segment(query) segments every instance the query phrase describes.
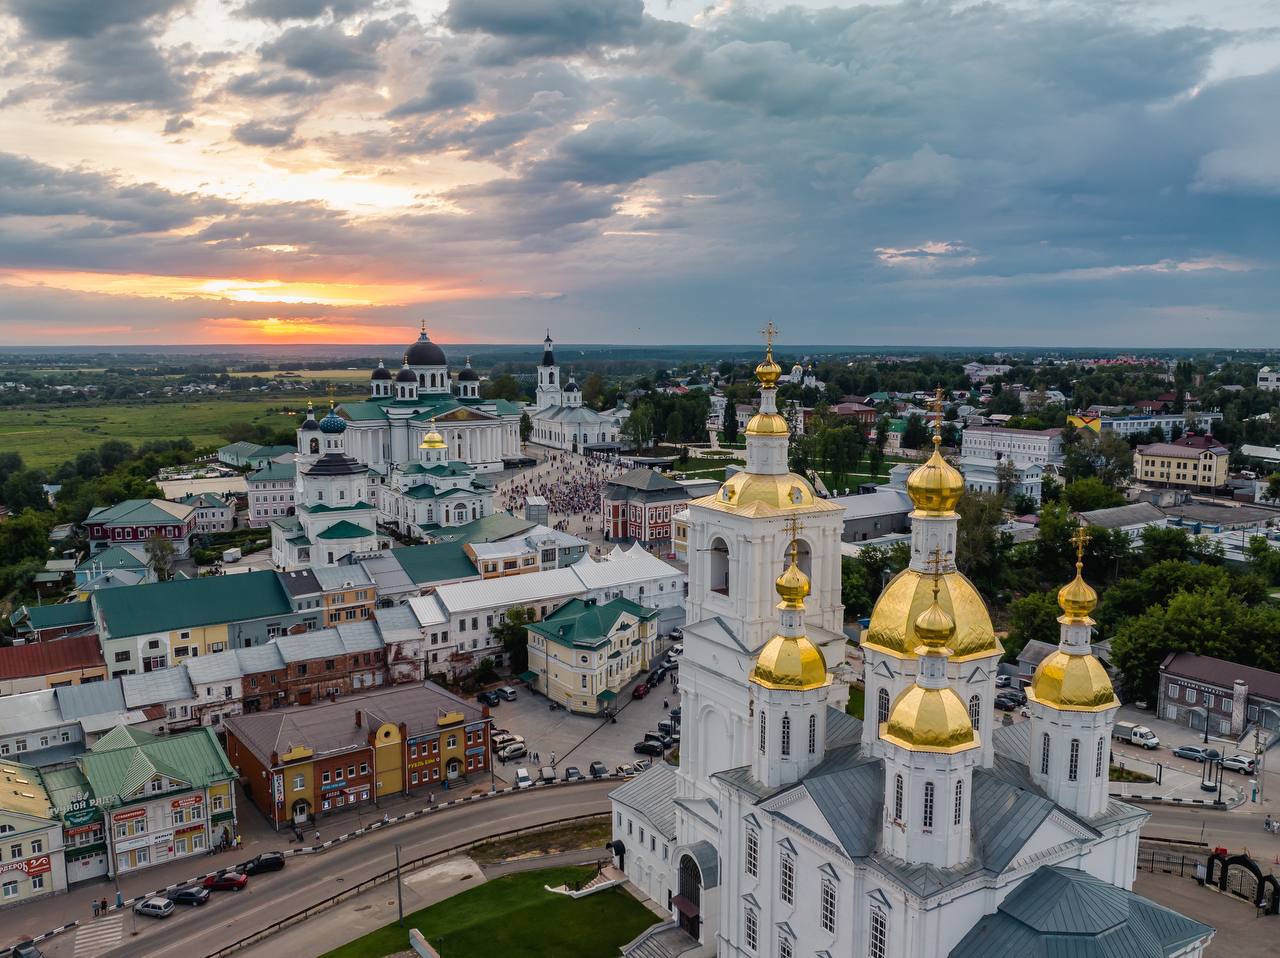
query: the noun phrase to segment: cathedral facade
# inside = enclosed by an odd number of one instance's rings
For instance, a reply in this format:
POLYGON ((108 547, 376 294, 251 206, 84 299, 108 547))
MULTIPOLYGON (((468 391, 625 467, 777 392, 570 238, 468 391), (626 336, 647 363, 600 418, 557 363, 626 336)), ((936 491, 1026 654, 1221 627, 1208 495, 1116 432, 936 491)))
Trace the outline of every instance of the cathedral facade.
POLYGON ((692 955, 1010 958, 1053 952, 1057 940, 1131 941, 1145 958, 1198 958, 1214 930, 1132 894, 1139 832, 1147 813, 1108 796, 1110 731, 1119 703, 1088 642, 1094 596, 1081 574, 1061 591, 1061 645, 1038 669, 1029 694, 1031 720, 997 729, 991 719, 996 665, 1003 651, 978 592, 954 565, 962 477, 937 450, 907 484, 914 506, 911 565, 888 585, 876 606, 864 644, 865 720, 846 715, 841 670, 846 669, 840 585, 840 508, 816 497, 808 481, 787 469, 788 429, 777 410, 776 389, 781 373, 770 352, 757 368, 762 404, 746 428, 746 468, 689 508, 689 591, 680 684, 683 730, 679 766, 661 763, 613 792, 613 851, 631 881, 671 914, 645 934, 692 955))
POLYGON ((583 405, 581 389, 571 376, 565 381, 555 358, 552 340, 548 331, 544 344, 543 355, 537 369, 538 378, 535 401, 528 411, 533 425, 531 442, 564 451, 581 452, 588 447, 616 444, 620 440, 622 423, 628 411, 620 408, 603 414, 583 405))

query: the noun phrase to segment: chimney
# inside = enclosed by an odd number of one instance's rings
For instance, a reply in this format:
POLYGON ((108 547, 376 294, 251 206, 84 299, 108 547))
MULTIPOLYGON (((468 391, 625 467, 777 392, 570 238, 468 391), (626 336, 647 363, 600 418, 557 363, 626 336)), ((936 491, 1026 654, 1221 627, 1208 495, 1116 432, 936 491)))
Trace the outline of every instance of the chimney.
POLYGON ((362 727, 362 710, 355 710, 355 723, 356 727, 362 727))

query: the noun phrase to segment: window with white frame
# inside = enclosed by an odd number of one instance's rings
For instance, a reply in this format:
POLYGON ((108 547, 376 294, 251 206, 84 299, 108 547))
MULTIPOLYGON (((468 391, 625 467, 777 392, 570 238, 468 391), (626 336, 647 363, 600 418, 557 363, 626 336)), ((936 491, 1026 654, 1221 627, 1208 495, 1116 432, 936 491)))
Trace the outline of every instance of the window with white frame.
POLYGON ((788 937, 784 935, 780 935, 778 945, 778 958, 793 958, 794 953, 792 940, 788 937))
POLYGON ((904 785, 902 776, 900 774, 895 776, 894 793, 894 820, 902 822, 904 785))
POLYGON ((810 715, 808 722, 808 753, 812 755, 816 753, 816 742, 817 724, 816 715, 810 715))
POLYGON ((834 881, 828 878, 823 878, 821 885, 820 912, 821 925, 824 931, 831 933, 836 932, 836 915, 837 901, 834 881))
POLYGON ((962 823, 963 807, 963 799, 964 785, 963 781, 958 781, 955 786, 954 799, 953 824, 958 826, 962 823))
POLYGON ((869 943, 868 954, 869 958, 886 958, 887 952, 887 916, 881 907, 877 905, 872 905, 869 924, 869 943))
POLYGON ((759 751, 765 754, 767 746, 767 737, 766 714, 762 709, 759 718, 759 751))
POLYGON ((755 910, 749 907, 745 909, 744 920, 744 944, 747 950, 754 952, 757 948, 758 942, 758 918, 755 910))
POLYGON ((877 698, 877 710, 878 722, 882 724, 888 721, 890 706, 890 697, 887 689, 882 688, 878 691, 877 698))
POLYGON ((934 783, 926 781, 923 792, 923 821, 922 826, 926 831, 931 830, 933 826, 933 822, 935 798, 935 790, 934 783))
POLYGON ((1047 732, 1042 734, 1041 747, 1040 771, 1042 775, 1047 775, 1049 771, 1050 749, 1050 737, 1047 732))
POLYGON ((1074 782, 1078 780, 1080 745, 1079 739, 1072 739, 1070 743, 1069 752, 1069 760, 1068 775, 1069 781, 1074 782))
POLYGON ((789 905, 794 903, 795 877, 795 863, 793 858, 785 852, 780 856, 779 883, 779 895, 782 902, 789 905))
POLYGON ((781 722, 781 755, 784 757, 789 757, 791 750, 791 721, 788 713, 784 713, 781 722))
POLYGON ((759 837, 755 830, 748 828, 746 835, 745 862, 745 869, 748 876, 758 877, 759 846, 759 837))
POLYGON ((1101 778, 1103 773, 1103 759, 1106 745, 1105 738, 1100 736, 1097 741, 1097 750, 1095 758, 1095 778, 1101 778))
POLYGON ((968 711, 972 727, 976 730, 980 728, 981 716, 981 697, 975 693, 969 698, 968 705, 968 711))

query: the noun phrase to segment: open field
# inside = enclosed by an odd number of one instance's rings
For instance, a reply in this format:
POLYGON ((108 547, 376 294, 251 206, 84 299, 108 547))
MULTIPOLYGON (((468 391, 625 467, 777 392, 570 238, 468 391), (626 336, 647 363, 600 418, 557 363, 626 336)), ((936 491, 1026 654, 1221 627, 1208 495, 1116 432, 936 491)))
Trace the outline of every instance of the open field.
POLYGON ((0 451, 19 451, 28 466, 54 466, 109 439, 120 439, 136 445, 149 440, 189 438, 197 448, 222 445, 226 427, 239 422, 266 423, 278 428, 291 428, 298 418, 281 412, 282 408, 304 414, 307 397, 271 395, 256 399, 172 401, 113 403, 36 408, 11 407, 0 420, 0 451))
POLYGON ((354 369, 308 369, 281 371, 277 370, 251 372, 245 371, 232 371, 227 374, 234 378, 262 377, 267 379, 278 378, 304 380, 323 380, 339 382, 353 382, 368 383, 372 369, 356 368, 354 369))
POLYGON ((614 958, 623 945, 656 921, 654 914, 617 886, 577 900, 548 892, 543 888, 589 879, 595 872, 590 868, 558 868, 505 876, 476 887, 405 917, 405 929, 392 925, 331 951, 323 958, 383 958, 407 949, 407 929, 415 927, 447 958, 492 958, 496 956, 520 956, 524 958, 614 958))

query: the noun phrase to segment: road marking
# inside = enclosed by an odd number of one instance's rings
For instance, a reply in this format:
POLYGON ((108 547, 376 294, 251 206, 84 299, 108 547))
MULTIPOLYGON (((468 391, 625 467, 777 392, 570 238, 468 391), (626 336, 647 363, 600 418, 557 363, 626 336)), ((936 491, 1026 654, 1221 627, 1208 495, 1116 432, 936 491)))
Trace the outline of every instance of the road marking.
POLYGON ((75 958, 91 958, 116 946, 121 941, 124 915, 120 912, 77 927, 74 954, 75 958))

